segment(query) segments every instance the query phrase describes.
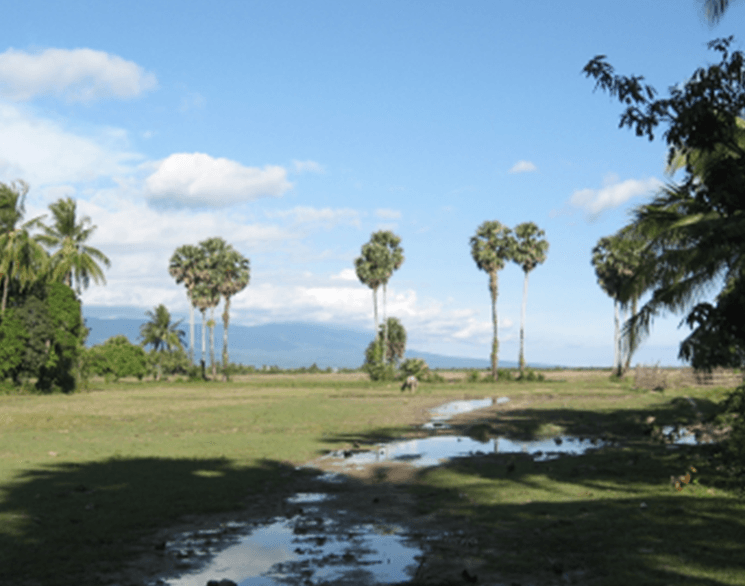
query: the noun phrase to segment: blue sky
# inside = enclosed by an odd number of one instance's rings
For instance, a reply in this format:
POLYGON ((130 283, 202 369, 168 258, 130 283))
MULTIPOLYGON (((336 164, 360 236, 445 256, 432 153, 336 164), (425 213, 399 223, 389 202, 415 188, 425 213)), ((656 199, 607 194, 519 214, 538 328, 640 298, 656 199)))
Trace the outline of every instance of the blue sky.
MULTIPOLYGON (((401 236, 406 261, 390 281, 388 313, 401 319, 409 334, 410 347, 458 356, 489 357, 491 328, 487 277, 470 258, 469 239, 485 219, 512 225, 531 220, 544 229, 551 246, 546 263, 531 272, 526 330, 527 361, 573 365, 604 365, 612 361, 613 305, 597 284, 589 258, 594 244, 626 223, 629 210, 647 200, 664 180, 665 147, 661 140, 651 143, 617 127, 621 108, 580 73, 584 64, 603 53, 621 74, 641 74, 662 92, 715 58, 706 42, 742 31, 745 9, 737 2, 714 29, 703 21, 701 1, 670 0, 614 2, 401 1, 81 2, 29 2, 4 7, 6 27, 0 49, 0 182, 23 178, 30 184, 27 217, 45 213, 47 204, 70 195, 98 227, 91 243, 111 257, 106 286, 91 286, 83 295, 84 304, 99 316, 121 314, 124 305, 136 316, 162 302, 177 314, 187 315, 186 292, 167 275, 168 260, 176 247, 220 235, 251 259, 251 285, 232 302, 233 324, 304 321, 372 330, 372 293, 354 278, 353 260, 375 229, 391 229, 401 236)), ((499 274, 500 358, 516 360, 523 278, 518 266, 509 266, 499 274)), ((675 365, 678 345, 685 333, 674 316, 656 321, 653 333, 633 361, 675 365)))

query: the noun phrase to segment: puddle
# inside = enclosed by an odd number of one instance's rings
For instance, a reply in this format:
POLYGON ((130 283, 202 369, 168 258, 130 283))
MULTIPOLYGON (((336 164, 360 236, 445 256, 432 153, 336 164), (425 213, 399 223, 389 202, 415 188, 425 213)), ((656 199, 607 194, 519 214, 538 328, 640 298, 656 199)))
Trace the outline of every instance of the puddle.
POLYGON ((684 427, 669 425, 662 427, 661 431, 666 442, 670 445, 699 445, 705 443, 711 443, 699 439, 694 432, 691 431, 684 427))
MULTIPOLYGON (((289 519, 277 519, 268 525, 254 527, 248 534, 236 536, 236 542, 218 552, 210 551, 211 537, 215 532, 198 532, 185 535, 169 544, 168 552, 180 559, 182 575, 172 578, 161 578, 152 584, 175 586, 203 586, 211 580, 231 580, 240 586, 274 586, 278 584, 305 584, 334 583, 363 585, 399 583, 410 580, 416 571, 421 550, 407 543, 403 528, 399 526, 371 524, 344 525, 328 517, 297 515, 289 519)), ((321 493, 302 493, 288 500, 294 503, 318 502, 332 497, 321 493)))
MULTIPOLYGON (((423 425, 423 429, 446 429, 449 427, 445 422, 453 416, 492 406, 496 402, 491 398, 476 400, 463 400, 450 402, 440 406, 431 410, 432 418, 429 422, 423 425)), ((497 398, 496 404, 502 404, 508 402, 510 398, 504 397, 497 398)))
POLYGON ((548 439, 529 441, 512 440, 504 438, 496 438, 482 442, 466 436, 438 436, 402 441, 383 445, 374 451, 354 453, 345 458, 343 452, 334 452, 326 457, 337 458, 341 461, 333 463, 339 466, 347 466, 363 467, 367 465, 389 461, 402 461, 417 467, 435 466, 449 459, 489 453, 523 453, 531 455, 537 461, 544 461, 557 458, 562 455, 580 455, 591 449, 602 447, 604 442, 597 440, 592 440, 566 436, 548 439))

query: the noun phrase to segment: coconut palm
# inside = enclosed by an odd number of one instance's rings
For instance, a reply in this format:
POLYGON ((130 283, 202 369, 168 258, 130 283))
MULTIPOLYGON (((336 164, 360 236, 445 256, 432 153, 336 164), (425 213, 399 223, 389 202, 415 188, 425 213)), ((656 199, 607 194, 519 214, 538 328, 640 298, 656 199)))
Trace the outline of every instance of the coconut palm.
POLYGON ((496 221, 486 221, 479 226, 475 235, 470 240, 471 254, 479 269, 485 271, 489 276, 489 289, 491 297, 492 311, 493 337, 491 357, 492 375, 495 382, 498 378, 498 336, 497 313, 498 281, 498 271, 504 268, 506 262, 514 258, 515 244, 511 229, 496 221))
MULTIPOLYGON (((383 274, 382 287, 383 285, 383 326, 384 334, 383 338, 384 348, 388 347, 388 330, 387 309, 387 284, 394 271, 399 269, 404 260, 403 250, 400 246, 401 238, 397 236, 391 231, 381 231, 372 234, 371 240, 374 244, 382 249, 382 254, 384 265, 382 268, 383 274)), ((387 353, 384 355, 384 359, 387 363, 389 360, 387 353)))
MULTIPOLYGON (((228 346, 228 333, 230 302, 232 297, 247 287, 250 280, 250 261, 235 250, 229 246, 220 259, 219 268, 218 291, 224 298, 223 325, 223 348, 222 359, 223 369, 227 368, 229 363, 228 346)), ((227 377, 226 372, 223 379, 227 377)))
POLYGON ((110 264, 108 257, 98 249, 84 244, 97 228, 88 216, 76 219, 76 202, 69 197, 50 204, 49 208, 52 213, 52 226, 42 226, 43 233, 38 239, 48 248, 54 251, 51 257, 51 278, 60 280, 73 289, 73 281, 78 296, 82 289, 88 287, 91 279, 97 284, 106 282, 103 271, 98 262, 108 268, 110 264))
POLYGON ((175 279, 177 284, 183 283, 186 286, 189 303, 190 319, 190 341, 189 346, 190 362, 194 364, 195 331, 194 316, 194 310, 195 304, 193 296, 193 291, 198 281, 199 269, 203 254, 203 252, 199 247, 191 245, 183 245, 175 250, 169 262, 169 274, 175 279))
MULTIPOLYGON (((172 323, 170 313, 164 304, 160 304, 151 311, 147 311, 146 314, 150 320, 146 323, 141 325, 140 330, 140 336, 143 346, 151 345, 156 353, 161 352, 164 350, 170 352, 183 349, 182 340, 186 333, 178 327, 182 320, 172 323)), ((160 380, 162 370, 161 363, 161 358, 159 358, 157 379, 160 380)))
POLYGON ((28 191, 28 185, 20 180, 8 185, 0 182, 0 274, 3 280, 2 301, 0 305, 0 315, 4 315, 7 302, 9 288, 11 279, 15 279, 23 286, 33 281, 45 270, 48 263, 48 256, 39 242, 38 237, 32 237, 29 231, 34 228, 40 226, 42 216, 35 218, 24 223, 20 223, 25 212, 25 197, 28 191))
POLYGON ((539 264, 545 262, 549 244, 544 238, 545 232, 531 222, 526 222, 516 226, 515 231, 516 241, 513 260, 524 270, 524 278, 523 295, 521 313, 519 364, 521 377, 525 368, 524 349, 524 326, 525 322, 529 273, 539 264))

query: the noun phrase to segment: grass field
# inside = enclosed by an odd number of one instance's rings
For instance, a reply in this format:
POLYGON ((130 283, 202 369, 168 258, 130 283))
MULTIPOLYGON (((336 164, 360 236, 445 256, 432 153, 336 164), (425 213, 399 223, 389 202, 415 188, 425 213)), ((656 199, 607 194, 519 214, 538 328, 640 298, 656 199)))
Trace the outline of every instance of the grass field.
MULTIPOLYGON (((628 382, 611 382, 607 372, 553 372, 542 383, 469 384, 453 375, 450 382, 421 386, 418 395, 402 394, 396 384, 373 384, 356 375, 252 376, 228 383, 94 383, 91 391, 72 395, 0 395, 0 584, 98 584, 100 573, 112 571, 141 552, 142 539, 188 515, 238 510, 257 495, 282 494, 305 473, 294 468, 329 450, 411 434, 414 425, 427 421, 427 409, 452 399, 508 396, 511 402, 455 420, 456 431, 479 437, 531 438, 561 434, 602 438, 614 445, 582 456, 537 463, 521 455, 494 454, 420 471, 394 481, 415 496, 418 515, 435 515, 446 523, 460 523, 479 538, 478 556, 486 570, 503 575, 514 583, 651 584, 745 584, 745 502, 731 485, 708 445, 671 448, 655 437, 655 429, 666 424, 689 424, 713 414, 727 390, 703 387, 659 392, 635 391, 628 382), (691 473, 691 481, 677 490, 670 478, 691 473)), ((387 482, 384 472, 360 482, 387 482)))

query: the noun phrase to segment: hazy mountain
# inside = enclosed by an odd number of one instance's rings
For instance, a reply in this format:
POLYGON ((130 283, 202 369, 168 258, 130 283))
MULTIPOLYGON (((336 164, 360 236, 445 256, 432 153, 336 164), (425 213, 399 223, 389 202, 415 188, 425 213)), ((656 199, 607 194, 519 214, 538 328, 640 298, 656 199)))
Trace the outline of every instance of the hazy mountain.
MULTIPOLYGON (((282 368, 297 368, 315 363, 318 367, 358 368, 363 362, 365 350, 371 340, 371 333, 309 323, 277 323, 258 326, 231 325, 229 329, 229 354, 231 362, 257 366, 276 365, 282 368)), ((132 311, 127 308, 108 308, 108 316, 103 308, 96 311, 98 317, 85 310, 86 324, 90 331, 87 342, 88 346, 96 345, 115 335, 124 335, 134 343, 139 343, 139 328, 147 319, 132 317, 132 311)), ((477 359, 447 356, 407 349, 406 358, 421 357, 433 368, 489 368, 489 361, 477 359)), ((222 324, 215 327, 215 343, 216 359, 220 358, 222 351, 222 324)), ((199 358, 201 350, 201 327, 198 321, 195 331, 195 357, 199 358)), ((508 361, 500 361, 500 366, 514 368, 517 363, 508 361)), ((186 334, 188 344, 188 319, 181 324, 186 334)), ((209 354, 209 340, 207 331, 207 357, 209 354)))

